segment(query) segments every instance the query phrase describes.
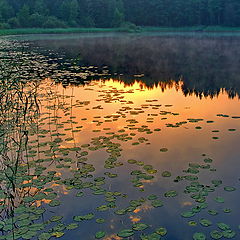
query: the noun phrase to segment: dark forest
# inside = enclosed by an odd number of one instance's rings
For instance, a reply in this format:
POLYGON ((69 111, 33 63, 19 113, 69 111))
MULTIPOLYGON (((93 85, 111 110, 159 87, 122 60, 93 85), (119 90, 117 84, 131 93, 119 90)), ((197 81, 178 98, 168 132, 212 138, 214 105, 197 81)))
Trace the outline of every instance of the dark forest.
POLYGON ((123 27, 128 25, 166 27, 206 26, 215 26, 240 27, 240 0, 130 0, 57 0, 53 1, 47 0, 0 0, 0 28, 32 28, 34 27, 49 28, 84 27, 110 28, 123 27))

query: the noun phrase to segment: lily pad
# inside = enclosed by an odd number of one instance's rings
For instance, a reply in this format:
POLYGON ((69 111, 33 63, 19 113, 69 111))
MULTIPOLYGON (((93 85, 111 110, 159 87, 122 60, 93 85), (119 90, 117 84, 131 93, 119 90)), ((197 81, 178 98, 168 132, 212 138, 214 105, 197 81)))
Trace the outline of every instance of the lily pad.
POLYGON ((134 235, 134 231, 131 229, 123 229, 125 230, 121 230, 121 231, 117 233, 117 236, 125 238, 129 237, 133 235, 134 235))
POLYGON ((171 173, 168 171, 164 171, 162 174, 163 177, 171 177, 171 173))
POLYGON ((216 230, 215 230, 210 233, 210 234, 213 239, 219 239, 223 237, 223 234, 220 232, 216 230))
POLYGON ((207 227, 211 226, 212 224, 212 222, 206 219, 202 219, 199 221, 202 226, 207 227))
POLYGON ((149 227, 147 224, 141 223, 137 223, 133 225, 132 228, 133 230, 138 231, 142 231, 149 227))
POLYGON ((196 232, 198 233, 194 233, 193 238, 195 240, 206 240, 206 235, 205 234, 201 232, 196 232))
POLYGON ((98 231, 95 235, 96 240, 97 239, 101 239, 101 238, 105 237, 106 233, 107 232, 102 231, 98 231))
POLYGON ((167 152, 169 150, 166 148, 162 148, 161 147, 160 152, 167 152))
POLYGON ((176 197, 178 194, 175 190, 171 190, 167 192, 163 195, 166 197, 176 197))
POLYGON ((155 232, 161 236, 165 236, 167 233, 167 229, 163 227, 160 227, 156 229, 155 232))

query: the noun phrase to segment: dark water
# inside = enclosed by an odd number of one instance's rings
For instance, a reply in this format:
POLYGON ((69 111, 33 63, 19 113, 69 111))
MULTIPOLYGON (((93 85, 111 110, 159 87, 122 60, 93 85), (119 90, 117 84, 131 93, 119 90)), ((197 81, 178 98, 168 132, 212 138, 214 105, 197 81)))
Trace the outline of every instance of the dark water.
POLYGON ((239 103, 240 49, 238 36, 157 36, 153 34, 149 36, 135 35, 83 35, 46 37, 39 40, 29 37, 22 39, 4 39, 1 43, 1 126, 0 130, 1 152, 1 217, 2 239, 77 239, 145 239, 189 240, 194 239, 239 239, 239 210, 238 206, 239 190, 239 144, 240 116, 239 103), (127 235, 120 231, 127 229, 127 235), (155 230, 162 227, 161 232, 155 230))

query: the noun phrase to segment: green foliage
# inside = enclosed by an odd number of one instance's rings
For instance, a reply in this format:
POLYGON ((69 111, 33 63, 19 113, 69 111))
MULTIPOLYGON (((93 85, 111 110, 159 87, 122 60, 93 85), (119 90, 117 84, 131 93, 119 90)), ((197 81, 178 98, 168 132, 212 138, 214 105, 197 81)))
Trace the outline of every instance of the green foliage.
POLYGON ((109 0, 58 0, 54 1, 46 0, 19 1, 17 5, 14 1, 6 0, 0 0, 0 23, 9 23, 9 26, 1 24, 1 28, 11 27, 12 28, 43 27, 47 28, 52 27, 91 27, 104 28, 119 27, 123 26, 131 31, 139 30, 134 26, 174 27, 179 27, 202 26, 197 31, 203 31, 205 26, 240 27, 240 4, 239 0, 224 1, 222 0, 172 0, 171 4, 165 0, 109 0))
POLYGON ((49 16, 45 22, 44 21, 43 27, 46 28, 62 28, 66 27, 66 24, 62 21, 55 17, 51 16, 50 17, 49 16))

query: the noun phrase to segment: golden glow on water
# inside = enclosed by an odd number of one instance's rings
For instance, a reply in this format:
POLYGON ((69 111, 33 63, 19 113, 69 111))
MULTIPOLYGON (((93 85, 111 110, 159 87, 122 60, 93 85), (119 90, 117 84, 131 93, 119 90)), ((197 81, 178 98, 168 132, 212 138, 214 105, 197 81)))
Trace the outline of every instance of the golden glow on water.
MULTIPOLYGON (((215 98, 208 97, 201 99, 195 96, 191 96, 185 97, 179 89, 182 83, 176 84, 172 82, 168 88, 161 86, 156 86, 150 89, 144 87, 143 83, 137 81, 129 87, 116 80, 109 80, 105 81, 93 81, 89 86, 69 87, 65 89, 59 85, 56 87, 48 82, 47 83, 49 91, 58 92, 63 96, 58 99, 71 107, 70 115, 67 115, 60 109, 55 110, 55 114, 62 118, 61 121, 66 122, 64 125, 65 130, 61 129, 69 138, 73 136, 72 140, 63 142, 60 147, 63 148, 75 145, 80 145, 90 141, 92 137, 103 135, 112 132, 126 134, 137 134, 131 137, 138 142, 138 137, 143 137, 147 140, 143 143, 148 149, 152 149, 154 144, 158 148, 167 146, 170 149, 177 148, 182 152, 186 147, 182 146, 183 143, 188 144, 194 139, 195 144, 200 148, 204 146, 204 149, 210 149, 217 144, 217 141, 213 141, 212 137, 217 135, 211 132, 216 129, 220 130, 219 136, 224 130, 225 137, 224 141, 230 141, 230 135, 226 130, 230 128, 229 121, 231 120, 231 128, 239 128, 239 121, 231 119, 224 119, 216 116, 218 114, 227 114, 231 116, 237 116, 239 101, 237 98, 233 99, 229 99, 227 94, 224 92, 215 98), (139 128, 146 124, 153 132, 153 134, 147 134, 139 132, 139 128), (166 128, 167 124, 174 124, 185 121, 188 123, 178 128, 166 128), (200 118, 204 120, 197 123, 190 123, 187 120, 192 118, 200 118), (67 123, 70 119, 78 123, 78 124, 67 123), (74 132, 70 131, 66 131, 68 127, 73 127, 74 132), (202 126, 202 130, 194 129, 198 125, 202 126), (209 120, 213 120, 214 124, 205 122, 209 120), (161 129, 161 131, 153 131, 156 129, 161 129)), ((130 151, 136 148, 133 144, 126 143, 123 148, 130 151)), ((45 109, 44 111, 50 111, 45 109)))
MULTIPOLYGON (((239 132, 228 132, 229 128, 240 129, 240 120, 230 118, 238 115, 239 99, 229 99, 227 93, 224 92, 215 98, 207 97, 200 99, 194 95, 185 97, 180 89, 182 82, 177 84, 173 82, 169 85, 161 85, 150 88, 145 87, 143 83, 137 81, 130 86, 116 80, 94 81, 86 86, 71 86, 64 88, 60 85, 54 85, 48 78, 44 83, 42 92, 50 92, 49 98, 41 102, 42 110, 48 116, 57 117, 55 124, 51 124, 51 120, 45 120, 50 132, 64 134, 63 140, 59 144, 59 149, 64 150, 69 148, 80 147, 90 153, 87 157, 95 166, 95 175, 104 172, 102 159, 106 158, 107 154, 102 151, 94 152, 88 150, 88 146, 83 146, 89 143, 95 138, 101 136, 123 136, 128 138, 127 140, 119 141, 123 150, 120 161, 125 164, 128 159, 135 159, 152 165, 159 172, 153 180, 142 180, 143 185, 138 188, 145 191, 145 185, 154 187, 158 185, 161 178, 161 172, 167 169, 172 172, 176 172, 191 161, 192 155, 199 156, 203 153, 221 155, 222 153, 219 149, 225 149, 226 155, 231 149, 231 143, 239 138, 239 132), (225 118, 216 116, 218 114, 227 114, 231 117, 225 118), (167 148, 169 152, 163 153, 159 152, 160 148, 167 148), (189 122, 190 119, 201 119, 201 121, 189 122), (218 136, 221 140, 213 140, 213 136, 218 136), (219 130, 219 133, 213 133, 212 130, 219 130), (196 129, 199 125, 202 129, 196 129)), ((131 215, 130 221, 137 222, 141 220, 140 213, 149 211, 153 208, 151 205, 145 204, 134 211, 136 215, 131 215)), ((63 187, 55 184, 51 186, 60 194, 67 195, 72 187, 63 187)), ((194 202, 179 198, 178 203, 180 207, 191 206, 194 202)), ((70 164, 69 168, 56 174, 64 175, 77 168, 77 164, 70 164)), ((215 165, 220 167, 221 161, 216 160, 215 165)), ((56 166, 52 164, 48 168, 54 170, 56 166)), ((71 158, 77 158, 70 153, 71 158)), ((122 171, 122 175, 128 174, 122 171)), ((60 153, 55 156, 60 157, 60 153)))

